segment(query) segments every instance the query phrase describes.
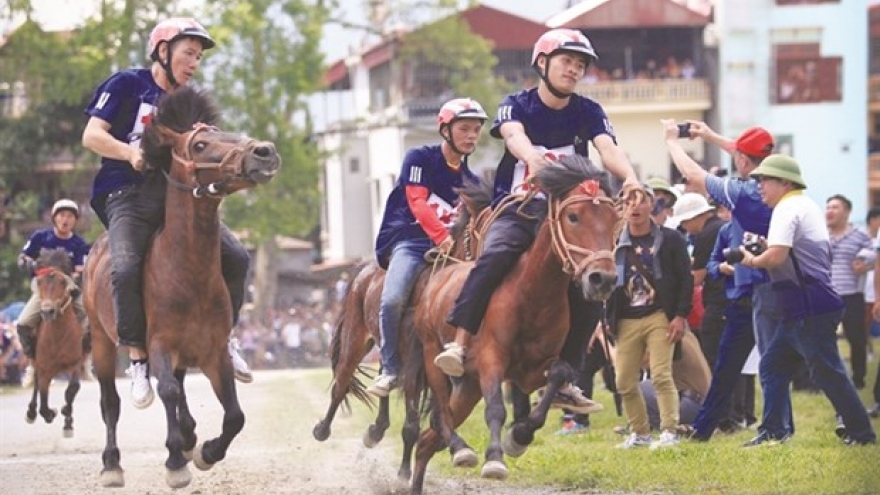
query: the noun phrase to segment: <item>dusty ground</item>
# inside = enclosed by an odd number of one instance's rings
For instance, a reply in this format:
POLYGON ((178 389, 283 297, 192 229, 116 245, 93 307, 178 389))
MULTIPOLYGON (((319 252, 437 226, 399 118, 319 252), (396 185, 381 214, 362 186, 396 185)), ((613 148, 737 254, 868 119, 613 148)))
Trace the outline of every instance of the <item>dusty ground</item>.
MULTIPOLYGON (((22 389, 0 388, 0 493, 13 495, 105 494, 268 495, 276 494, 331 495, 350 493, 381 495, 408 493, 408 488, 396 480, 399 425, 393 425, 382 443, 374 449, 363 448, 360 438, 366 426, 364 421, 338 415, 330 439, 322 443, 314 440, 310 432, 317 419, 322 416, 329 399, 326 380, 314 377, 322 371, 279 371, 258 373, 254 383, 237 387, 247 419, 245 428, 232 444, 226 459, 205 473, 190 465, 194 480, 188 487, 174 491, 165 485, 164 410, 158 398, 148 410, 136 410, 125 401, 126 381, 122 379, 118 384, 123 400, 118 439, 126 481, 125 488, 103 488, 98 483, 104 439, 104 428, 99 412, 97 383, 86 381, 75 403, 75 438, 62 438, 60 416, 50 425, 41 421, 30 425, 23 421, 30 393, 22 389)), ((200 442, 219 433, 222 411, 206 380, 200 375, 191 375, 187 381, 187 391, 200 442)), ((441 479, 429 471, 426 493, 447 495, 480 494, 546 495, 560 493, 558 489, 518 489, 503 483, 482 481, 476 478, 464 480, 441 479)), ((61 409, 65 382, 55 382, 50 393, 51 406, 61 409)))

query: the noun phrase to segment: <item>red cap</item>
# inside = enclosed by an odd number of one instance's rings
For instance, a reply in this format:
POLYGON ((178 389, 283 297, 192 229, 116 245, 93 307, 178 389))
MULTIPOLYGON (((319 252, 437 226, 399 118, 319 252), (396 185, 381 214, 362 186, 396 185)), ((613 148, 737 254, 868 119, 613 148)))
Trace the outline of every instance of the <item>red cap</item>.
POLYGON ((752 127, 745 130, 740 137, 736 140, 735 149, 751 157, 760 158, 764 158, 768 156, 772 153, 774 144, 773 138, 768 131, 760 127, 752 127))

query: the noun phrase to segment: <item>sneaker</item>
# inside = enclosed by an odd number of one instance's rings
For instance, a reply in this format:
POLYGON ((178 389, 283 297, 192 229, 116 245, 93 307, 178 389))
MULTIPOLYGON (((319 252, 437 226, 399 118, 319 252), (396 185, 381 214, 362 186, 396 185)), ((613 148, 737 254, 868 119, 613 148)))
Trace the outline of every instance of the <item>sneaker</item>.
POLYGON ((872 408, 868 409, 867 411, 868 415, 872 418, 880 418, 880 403, 875 403, 872 408))
POLYGON ((28 364, 25 370, 24 375, 22 379, 21 386, 24 388, 31 388, 34 384, 34 377, 35 373, 34 369, 33 364, 28 364))
POLYGON ((616 434, 623 436, 625 436, 630 434, 630 430, 629 425, 617 425, 612 428, 612 431, 616 434))
POLYGON ((660 434, 657 440, 650 443, 649 449, 654 450, 662 448, 671 447, 677 445, 679 442, 679 437, 675 432, 664 430, 660 434))
POLYGON ((834 431, 837 437, 843 440, 847 435, 846 427, 841 416, 836 414, 836 425, 834 431))
POLYGON ((555 435, 560 436, 564 436, 581 434, 589 432, 590 426, 578 422, 572 419, 571 419, 564 422, 562 428, 555 432, 555 435))
POLYGON ((765 432, 761 432, 761 433, 749 441, 742 445, 743 447, 770 446, 780 445, 786 442, 790 439, 790 435, 786 434, 779 438, 771 436, 771 435, 765 432))
POLYGON ((600 403, 596 402, 584 396, 582 390, 573 384, 569 383, 558 390, 550 407, 566 409, 573 413, 584 414, 590 414, 602 411, 605 407, 600 403))
POLYGON ((623 443, 617 445, 616 448, 621 449, 629 449, 643 447, 649 447, 652 443, 652 438, 650 434, 640 435, 634 432, 632 432, 623 443))
POLYGON ((398 387, 398 375, 384 374, 378 375, 371 386, 367 388, 368 392, 379 397, 387 397, 393 389, 398 387))
POLYGON ((874 445, 877 441, 873 439, 869 440, 859 440, 852 437, 846 434, 842 439, 844 445, 851 446, 857 446, 874 445))
POLYGON ((445 350, 436 356, 433 363, 438 367, 447 375, 454 377, 461 377, 464 373, 464 366, 465 348, 455 342, 451 342, 443 346, 445 350))
POLYGON ((144 409, 150 406, 154 399, 154 395, 149 376, 149 370, 148 363, 132 363, 127 370, 126 374, 131 377, 132 381, 131 386, 131 398, 134 406, 139 409, 144 409))
POLYGON ((237 338, 231 337, 228 342, 228 351, 231 358, 235 379, 236 379, 243 383, 251 383, 253 380, 253 376, 248 364, 241 354, 239 342, 237 338))

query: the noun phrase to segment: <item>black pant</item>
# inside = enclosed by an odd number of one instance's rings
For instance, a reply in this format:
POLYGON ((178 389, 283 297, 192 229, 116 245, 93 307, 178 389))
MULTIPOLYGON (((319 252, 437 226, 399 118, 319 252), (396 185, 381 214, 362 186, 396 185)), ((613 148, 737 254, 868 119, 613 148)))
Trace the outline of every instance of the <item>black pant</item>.
POLYGON ((850 347, 850 356, 853 382, 857 388, 863 388, 865 384, 867 361, 867 332, 865 326, 865 306, 863 293, 857 293, 842 296, 845 307, 842 319, 843 330, 850 347))
POLYGON ((701 322, 701 327, 697 333, 702 351, 710 368, 713 369, 717 359, 719 346, 726 324, 725 312, 728 304, 707 304, 701 322))
MULTIPOLYGON (((164 221, 166 181, 162 175, 149 174, 144 182, 110 193, 106 198, 105 209, 108 220, 108 228, 114 313, 116 318, 120 345, 144 348, 146 337, 146 320, 143 305, 143 262, 152 237, 164 221)), ((221 223, 221 255, 222 273, 231 298, 233 324, 237 323, 240 309, 244 299, 245 282, 249 265, 249 255, 243 245, 235 238, 226 226, 221 223)))

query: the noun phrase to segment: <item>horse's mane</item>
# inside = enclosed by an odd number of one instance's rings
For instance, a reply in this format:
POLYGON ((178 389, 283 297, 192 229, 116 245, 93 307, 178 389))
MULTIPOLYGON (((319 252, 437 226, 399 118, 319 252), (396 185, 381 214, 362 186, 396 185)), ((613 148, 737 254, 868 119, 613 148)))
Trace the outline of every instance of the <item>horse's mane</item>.
POLYGON ((159 100, 156 113, 145 128, 141 146, 145 162, 152 167, 168 170, 171 160, 171 147, 162 139, 156 127, 161 125, 179 133, 184 133, 193 129, 194 124, 201 123, 213 126, 219 126, 221 113, 215 101, 206 90, 198 90, 187 86, 183 86, 166 94, 159 100))
POLYGON ((65 249, 61 248, 57 248, 55 249, 41 249, 40 255, 36 261, 35 268, 55 268, 60 270, 67 275, 71 275, 73 271, 73 262, 65 249))
POLYGON ((593 164, 589 158, 578 155, 569 155, 556 162, 554 166, 546 167, 536 174, 535 178, 541 189, 550 195, 558 198, 564 196, 574 187, 586 180, 596 180, 607 195, 612 196, 612 191, 610 181, 607 172, 593 164))
POLYGON ((454 239, 459 239, 467 227, 472 215, 471 209, 473 209, 473 213, 479 212, 490 205, 493 198, 493 188, 491 184, 478 179, 473 181, 468 180, 464 181, 464 186, 455 189, 461 199, 461 205, 455 222, 450 230, 450 234, 454 239), (466 205, 471 204, 470 208, 466 205))

